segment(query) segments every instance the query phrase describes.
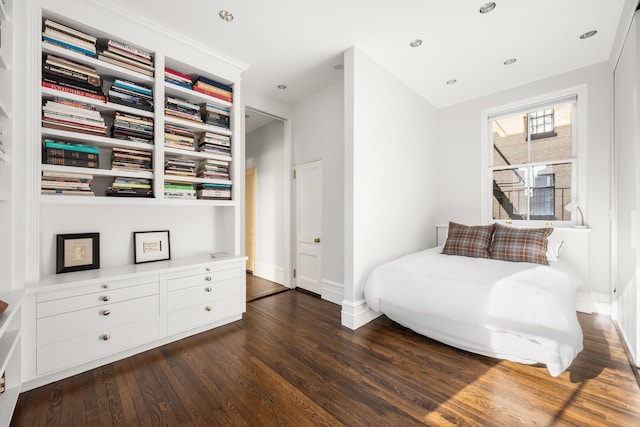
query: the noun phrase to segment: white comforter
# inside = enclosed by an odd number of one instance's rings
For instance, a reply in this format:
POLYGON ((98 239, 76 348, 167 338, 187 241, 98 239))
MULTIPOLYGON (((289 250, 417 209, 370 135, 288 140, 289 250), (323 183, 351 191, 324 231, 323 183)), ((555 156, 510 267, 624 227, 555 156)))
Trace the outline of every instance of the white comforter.
POLYGON ((393 320, 419 333, 445 343, 471 352, 528 364, 544 363, 551 375, 556 376, 563 372, 582 349, 583 335, 576 316, 576 287, 565 269, 535 264, 510 262, 439 254, 440 247, 408 255, 375 268, 368 277, 365 286, 365 300, 373 310, 383 313, 393 320))

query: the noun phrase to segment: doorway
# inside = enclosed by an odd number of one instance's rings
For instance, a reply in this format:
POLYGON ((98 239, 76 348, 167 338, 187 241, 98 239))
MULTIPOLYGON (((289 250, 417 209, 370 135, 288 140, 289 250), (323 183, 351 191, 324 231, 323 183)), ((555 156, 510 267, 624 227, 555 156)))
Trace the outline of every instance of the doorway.
POLYGON ((281 119, 247 107, 245 111, 245 190, 244 205, 245 245, 244 252, 247 257, 247 301, 263 296, 264 292, 271 293, 270 287, 284 290, 288 289, 287 272, 291 262, 287 262, 288 251, 287 236, 290 235, 287 209, 290 205, 287 188, 291 186, 286 160, 288 156, 285 147, 285 121, 281 119))

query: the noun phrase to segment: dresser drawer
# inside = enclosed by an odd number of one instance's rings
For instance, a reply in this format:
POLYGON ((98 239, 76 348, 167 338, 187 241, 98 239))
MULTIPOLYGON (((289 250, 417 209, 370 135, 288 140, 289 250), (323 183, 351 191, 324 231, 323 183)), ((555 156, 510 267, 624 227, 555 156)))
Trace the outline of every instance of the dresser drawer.
POLYGON ((146 319, 114 328, 107 328, 71 339, 42 346, 37 348, 37 374, 39 375, 59 369, 100 358, 113 353, 134 347, 159 338, 159 316, 146 319))
POLYGON ((240 296, 203 304, 168 313, 168 321, 167 325, 169 334, 175 333, 218 321, 232 316, 242 314, 245 310, 245 300, 244 296, 240 296))
POLYGON ((47 292, 38 292, 36 302, 42 302, 94 293, 119 289, 139 285, 159 282, 159 275, 150 275, 136 278, 121 280, 106 280, 94 283, 84 284, 70 288, 47 292))
POLYGON ((152 295, 145 297, 133 299, 117 303, 70 312, 38 319, 36 326, 36 341, 38 347, 60 341, 66 340, 93 332, 117 327, 144 319, 159 316, 159 295, 152 295))
POLYGON ((37 303, 37 318, 45 317, 93 307, 104 307, 110 304, 137 298, 158 294, 159 292, 159 281, 117 289, 105 289, 98 292, 86 294, 54 300, 37 303))
POLYGON ((235 278, 215 283, 195 286, 170 292, 168 298, 168 311, 171 312, 207 302, 211 302, 236 296, 240 296, 245 291, 241 281, 235 278))
POLYGON ((214 284, 223 281, 240 277, 245 273, 239 268, 231 268, 224 270, 219 270, 214 272, 200 273, 193 275, 188 275, 193 272, 184 272, 182 277, 169 278, 168 282, 168 290, 173 291, 199 285, 214 284))

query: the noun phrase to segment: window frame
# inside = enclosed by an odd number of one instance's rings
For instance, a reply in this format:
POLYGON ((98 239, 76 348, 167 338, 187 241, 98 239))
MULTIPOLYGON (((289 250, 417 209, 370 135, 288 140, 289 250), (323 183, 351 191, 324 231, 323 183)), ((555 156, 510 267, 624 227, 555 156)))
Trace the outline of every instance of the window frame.
MULTIPOLYGON (((586 166, 587 162, 586 154, 587 138, 587 92, 586 85, 575 87, 487 109, 481 111, 481 143, 482 149, 481 164, 482 168, 481 177, 481 196, 482 200, 481 215, 484 222, 491 223, 511 224, 522 226, 550 226, 569 227, 577 224, 578 219, 576 213, 572 211, 570 220, 541 220, 493 219, 493 165, 493 139, 491 121, 501 117, 540 110, 550 106, 569 102, 573 102, 572 115, 572 156, 570 160, 572 164, 572 178, 571 201, 578 201, 587 222, 586 166)), ((560 163, 567 163, 568 158, 556 161, 528 163, 524 166, 534 166, 539 163, 549 165, 560 163)), ((524 165, 509 165, 512 168, 524 165)), ((529 144, 534 143, 534 139, 530 139, 529 144)), ((496 167, 496 169, 506 169, 503 167, 496 167)))

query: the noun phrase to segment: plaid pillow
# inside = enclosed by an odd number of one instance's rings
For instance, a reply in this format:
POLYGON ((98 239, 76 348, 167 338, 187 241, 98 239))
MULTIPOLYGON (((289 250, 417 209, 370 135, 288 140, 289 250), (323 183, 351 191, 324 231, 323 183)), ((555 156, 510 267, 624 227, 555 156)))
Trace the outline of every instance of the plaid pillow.
POLYGON ((490 254, 489 250, 494 229, 494 224, 481 226, 470 226, 449 222, 448 235, 442 253, 449 255, 456 255, 479 258, 489 258, 490 254))
POLYGON ((498 224, 496 226, 491 247, 491 258, 500 260, 516 262, 527 262, 548 265, 547 254, 547 238, 553 232, 553 228, 521 228, 509 227, 498 224))

